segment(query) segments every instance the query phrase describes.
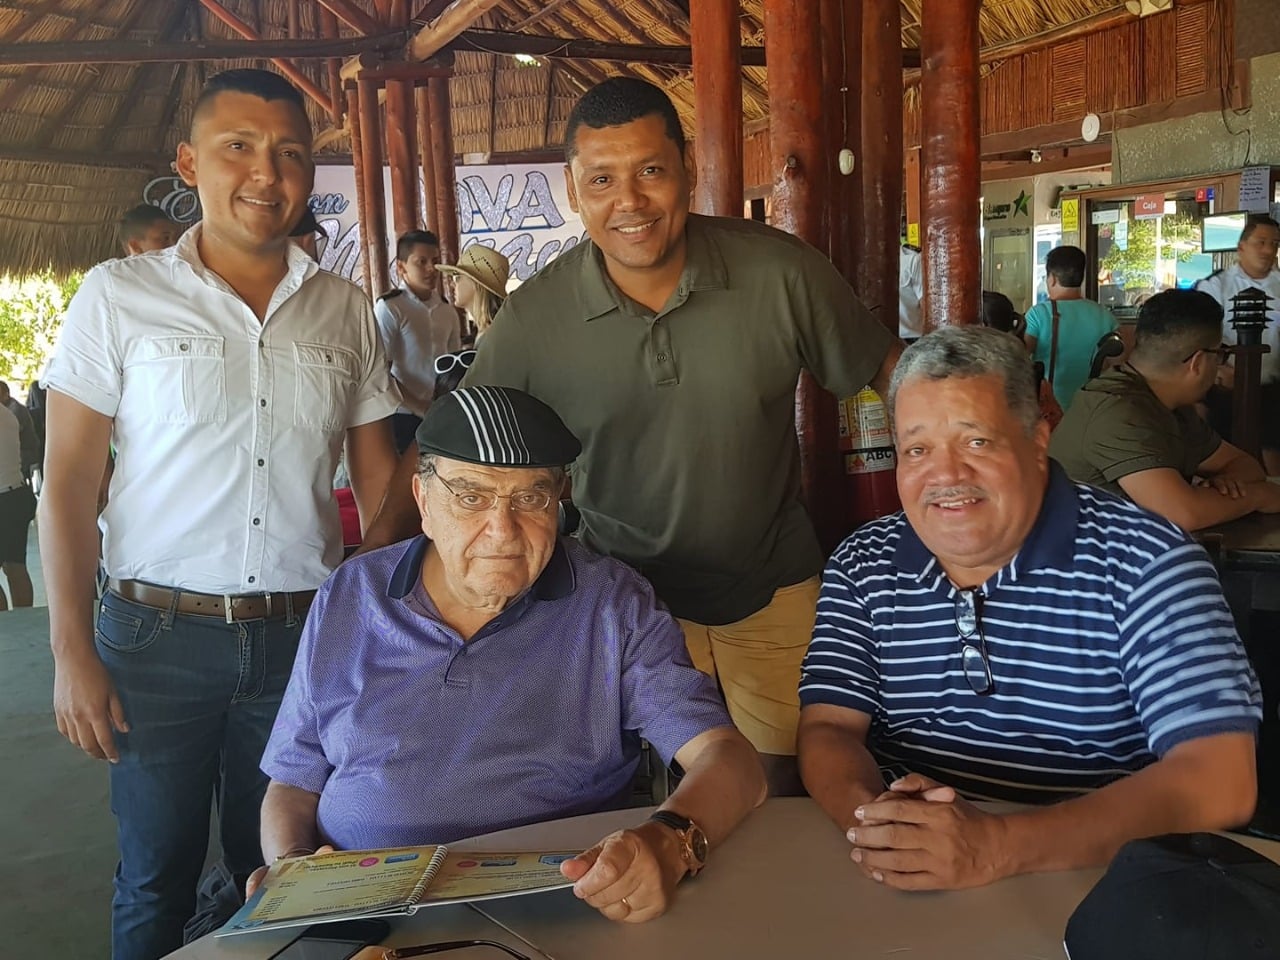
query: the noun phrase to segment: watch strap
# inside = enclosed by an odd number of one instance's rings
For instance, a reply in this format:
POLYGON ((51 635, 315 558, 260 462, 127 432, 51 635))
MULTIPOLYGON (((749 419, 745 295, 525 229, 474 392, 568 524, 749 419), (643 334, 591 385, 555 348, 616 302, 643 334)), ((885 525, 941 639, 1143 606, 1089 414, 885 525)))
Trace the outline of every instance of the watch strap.
POLYGON ((668 810, 659 810, 650 815, 649 820, 663 824, 681 833, 688 830, 692 827, 693 822, 687 818, 668 810))

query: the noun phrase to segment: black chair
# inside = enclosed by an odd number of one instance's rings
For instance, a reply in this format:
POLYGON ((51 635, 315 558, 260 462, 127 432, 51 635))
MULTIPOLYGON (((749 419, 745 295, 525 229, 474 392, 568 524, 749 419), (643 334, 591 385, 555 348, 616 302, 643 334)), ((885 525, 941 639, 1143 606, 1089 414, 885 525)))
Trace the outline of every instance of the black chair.
POLYGON ((1122 355, 1126 349, 1126 344, 1118 332, 1112 331, 1103 335, 1096 345, 1094 354, 1091 361, 1089 376, 1090 381, 1100 375, 1106 361, 1122 355))

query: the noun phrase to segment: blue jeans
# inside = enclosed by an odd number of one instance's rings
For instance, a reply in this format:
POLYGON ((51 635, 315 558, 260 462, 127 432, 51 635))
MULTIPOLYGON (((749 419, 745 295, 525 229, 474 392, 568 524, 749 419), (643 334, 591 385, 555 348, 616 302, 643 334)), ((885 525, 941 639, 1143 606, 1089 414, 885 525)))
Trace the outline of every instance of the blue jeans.
POLYGON ((153 960, 181 947, 183 926, 193 912, 196 887, 207 852, 211 801, 216 799, 223 856, 231 873, 242 877, 262 863, 258 816, 268 780, 258 767, 291 671, 304 621, 300 616, 232 623, 143 606, 107 592, 102 599, 95 638, 97 650, 120 695, 129 733, 116 735, 121 760, 110 767, 111 809, 117 820, 120 860, 115 875, 112 911, 112 955, 115 960, 153 960))

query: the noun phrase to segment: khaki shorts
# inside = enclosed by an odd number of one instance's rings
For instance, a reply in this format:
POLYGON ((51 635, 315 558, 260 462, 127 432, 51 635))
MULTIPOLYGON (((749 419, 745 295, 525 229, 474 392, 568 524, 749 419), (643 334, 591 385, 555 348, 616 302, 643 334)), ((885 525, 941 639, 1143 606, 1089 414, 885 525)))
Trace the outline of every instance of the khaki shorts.
POLYGON ((816 576, 794 585, 777 589, 769 605, 745 619, 726 625, 709 626, 679 619, 693 665, 719 681, 732 720, 748 740, 763 754, 795 755, 799 709, 798 691, 801 664, 812 636, 821 579, 816 576))

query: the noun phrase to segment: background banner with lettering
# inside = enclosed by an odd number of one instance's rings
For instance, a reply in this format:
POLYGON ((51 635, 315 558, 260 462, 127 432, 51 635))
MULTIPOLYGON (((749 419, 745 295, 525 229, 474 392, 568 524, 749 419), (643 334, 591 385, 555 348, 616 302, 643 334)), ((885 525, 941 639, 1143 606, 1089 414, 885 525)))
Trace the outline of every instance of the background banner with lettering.
MULTIPOLYGON (((561 163, 542 164, 461 166, 456 169, 458 210, 462 248, 478 243, 500 250, 511 262, 512 288, 585 237, 580 218, 569 209, 561 163)), ((363 285, 363 277, 354 173, 352 166, 323 165, 316 168, 315 185, 309 202, 323 233, 317 244, 320 267, 363 285)), ((200 219, 197 195, 174 175, 153 179, 144 190, 143 201, 159 206, 174 220, 186 227, 200 219)), ((388 236, 388 253, 393 260, 395 236, 388 236)), ((389 172, 385 172, 385 196, 390 199, 389 172)), ((386 222, 391 223, 391 212, 388 206, 386 222)))

